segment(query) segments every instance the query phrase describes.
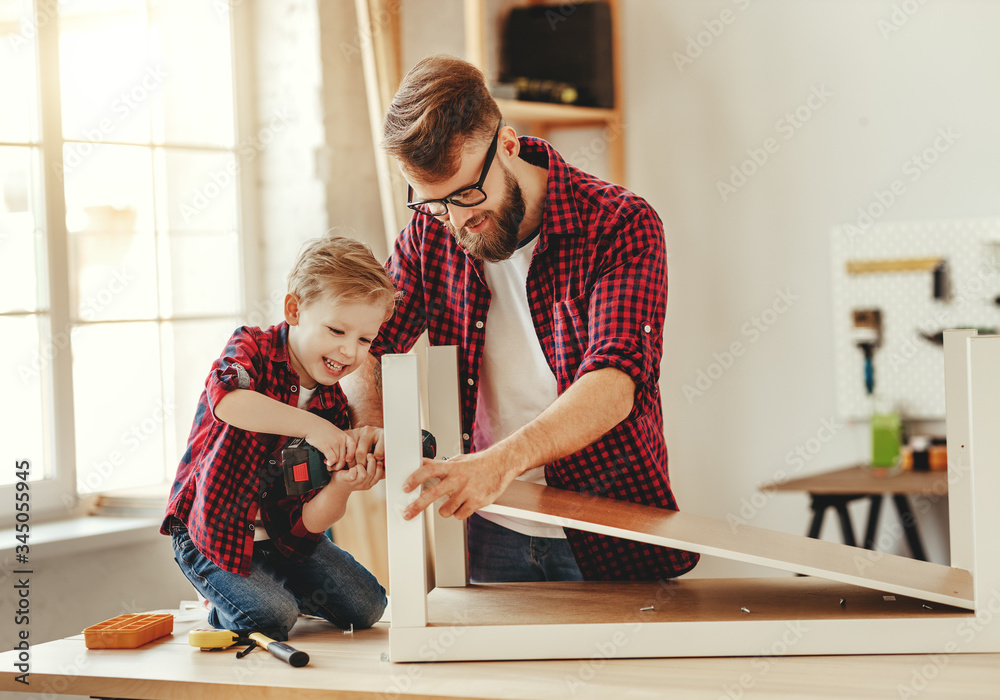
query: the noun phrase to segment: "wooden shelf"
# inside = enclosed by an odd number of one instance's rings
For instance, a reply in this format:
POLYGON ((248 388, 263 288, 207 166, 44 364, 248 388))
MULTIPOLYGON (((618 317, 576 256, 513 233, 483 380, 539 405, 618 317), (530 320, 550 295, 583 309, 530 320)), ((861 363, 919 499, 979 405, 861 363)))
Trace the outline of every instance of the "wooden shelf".
MULTIPOLYGON (((614 90, 614 109, 609 109, 505 99, 496 100, 508 124, 513 122, 522 134, 549 140, 550 130, 558 128, 606 127, 602 142, 607 155, 606 179, 625 187, 625 149, 620 28, 621 24, 619 0, 607 0, 611 11, 612 53, 614 90)), ((359 35, 371 37, 371 41, 362 42, 361 50, 372 140, 377 143, 381 140, 382 120, 403 75, 400 18, 400 10, 387 0, 355 0, 359 35)), ((377 148, 376 167, 387 247, 391 251, 399 231, 413 214, 405 208, 405 183, 398 175, 393 160, 377 148)), ((492 36, 498 32, 496 15, 486 12, 488 0, 463 0, 466 59, 484 71, 488 85, 494 72, 487 59, 487 32, 492 36)), ((522 4, 539 4, 537 0, 521 0, 522 4)), ((554 0, 547 3, 560 7, 554 0)))
POLYGON ((584 107, 551 103, 503 99, 498 99, 497 102, 505 119, 544 124, 552 126, 586 126, 603 125, 619 118, 615 110, 602 108, 584 107))
MULTIPOLYGON (((606 140, 608 163, 607 179, 625 187, 625 154, 621 126, 624 122, 623 80, 620 31, 621 19, 619 0, 606 0, 611 10, 611 32, 614 92, 614 108, 610 109, 506 99, 496 99, 507 123, 516 122, 526 126, 529 135, 548 140, 551 130, 560 128, 609 127, 614 134, 606 140)), ((494 68, 487 59, 487 32, 494 32, 498 29, 486 10, 487 0, 464 0, 466 58, 484 72, 489 83, 495 76, 494 68)), ((554 0, 523 0, 523 4, 549 4, 559 6, 554 0)))

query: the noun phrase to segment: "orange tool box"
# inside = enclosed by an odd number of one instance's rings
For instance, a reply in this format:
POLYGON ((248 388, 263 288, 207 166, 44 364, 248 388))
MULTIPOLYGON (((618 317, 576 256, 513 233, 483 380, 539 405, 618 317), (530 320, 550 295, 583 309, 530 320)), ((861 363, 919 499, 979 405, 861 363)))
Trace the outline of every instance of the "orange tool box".
POLYGON ((149 642, 172 633, 173 627, 173 614, 124 614, 89 627, 83 630, 87 649, 113 648, 124 649, 139 647, 149 642))

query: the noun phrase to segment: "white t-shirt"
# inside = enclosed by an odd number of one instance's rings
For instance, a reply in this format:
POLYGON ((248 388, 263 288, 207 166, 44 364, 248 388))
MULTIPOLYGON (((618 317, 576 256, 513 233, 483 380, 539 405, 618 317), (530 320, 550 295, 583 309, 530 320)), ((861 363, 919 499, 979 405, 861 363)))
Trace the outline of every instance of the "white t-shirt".
POLYGON ((297 408, 306 410, 312 398, 315 394, 319 386, 318 382, 314 387, 310 388, 299 386, 297 408))
MULTIPOLYGON (((300 410, 307 408, 319 385, 318 384, 310 389, 300 386, 298 388, 298 399, 297 406, 300 410)), ((258 512, 254 525, 254 541, 258 541, 269 540, 270 538, 263 525, 258 512)))
MULTIPOLYGON (((479 452, 504 439, 535 418, 558 397, 557 381, 544 356, 533 325, 526 293, 527 273, 538 236, 516 251, 509 259, 495 263, 484 263, 484 276, 492 297, 486 321, 483 358, 480 369, 475 431, 472 442, 479 452)), ((538 537, 566 538, 561 527, 513 517, 481 512, 480 516, 522 534, 538 537)), ((537 467, 516 478, 545 485, 544 467, 537 467)))

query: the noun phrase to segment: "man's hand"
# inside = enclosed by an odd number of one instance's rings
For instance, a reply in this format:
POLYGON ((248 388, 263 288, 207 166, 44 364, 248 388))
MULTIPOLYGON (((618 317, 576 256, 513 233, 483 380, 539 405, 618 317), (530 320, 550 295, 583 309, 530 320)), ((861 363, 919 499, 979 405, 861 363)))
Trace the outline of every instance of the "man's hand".
POLYGON ((356 444, 354 459, 347 465, 352 467, 356 464, 367 465, 369 455, 374 458, 378 466, 384 467, 385 452, 384 435, 382 428, 370 426, 365 426, 358 428, 347 429, 346 433, 355 440, 356 444))
POLYGON ((382 374, 381 361, 368 353, 361 368, 341 379, 340 386, 347 398, 351 424, 358 426, 381 426, 383 420, 382 397, 382 374))
POLYGON ((437 511, 444 517, 454 516, 459 519, 466 519, 480 508, 493 502, 501 495, 517 474, 509 468, 509 460, 498 450, 490 449, 483 452, 456 456, 446 461, 440 460, 423 459, 422 466, 412 473, 403 484, 404 491, 411 492, 429 479, 440 479, 437 483, 425 489, 417 499, 407 507, 403 514, 404 519, 410 520, 439 498, 448 498, 437 511))
POLYGON ((545 465, 578 451, 596 440, 628 416, 633 406, 635 384, 628 374, 610 366, 587 373, 573 384, 536 418, 511 435, 482 452, 454 457, 446 461, 424 459, 421 467, 411 474, 404 483, 404 491, 411 492, 429 479, 438 478, 439 482, 427 488, 402 514, 409 520, 439 498, 448 498, 438 510, 441 515, 466 519, 478 509, 493 502, 517 476, 534 467, 545 465))

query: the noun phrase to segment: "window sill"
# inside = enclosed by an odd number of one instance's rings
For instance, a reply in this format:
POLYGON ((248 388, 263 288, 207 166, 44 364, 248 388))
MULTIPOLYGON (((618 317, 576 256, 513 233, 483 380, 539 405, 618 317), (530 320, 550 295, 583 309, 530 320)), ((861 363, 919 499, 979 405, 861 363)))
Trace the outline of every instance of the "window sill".
MULTIPOLYGON (((162 521, 161 517, 113 517, 87 516, 36 524, 32 523, 28 541, 30 549, 28 566, 40 560, 59 557, 76 555, 152 541, 159 537, 159 526, 162 521)), ((14 528, 0 529, 0 561, 13 564, 16 554, 16 548, 20 543, 15 539, 18 534, 14 528)))

